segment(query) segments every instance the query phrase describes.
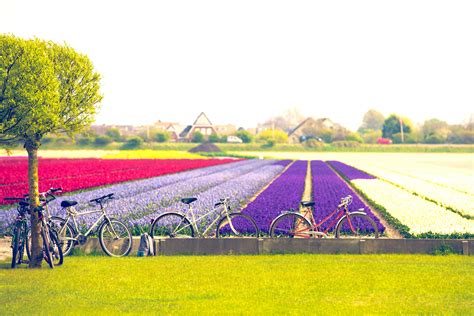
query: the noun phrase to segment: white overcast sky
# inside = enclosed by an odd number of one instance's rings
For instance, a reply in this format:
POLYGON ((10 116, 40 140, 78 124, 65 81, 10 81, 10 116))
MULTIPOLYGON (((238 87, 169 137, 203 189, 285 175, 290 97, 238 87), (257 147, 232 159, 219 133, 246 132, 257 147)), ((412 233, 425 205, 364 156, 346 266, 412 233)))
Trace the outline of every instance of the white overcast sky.
POLYGON ((387 115, 394 112, 407 116, 418 123, 434 116, 454 124, 462 122, 474 111, 474 0, 380 1, 257 1, 178 1, 102 1, 0 0, 0 32, 27 38, 35 37, 63 42, 88 55, 101 75, 104 98, 96 123, 127 124, 150 124, 157 120, 190 123, 203 110, 214 124, 233 123, 240 126, 250 127, 290 108, 297 108, 306 116, 327 117, 352 129, 360 125, 363 114, 372 107, 387 115))

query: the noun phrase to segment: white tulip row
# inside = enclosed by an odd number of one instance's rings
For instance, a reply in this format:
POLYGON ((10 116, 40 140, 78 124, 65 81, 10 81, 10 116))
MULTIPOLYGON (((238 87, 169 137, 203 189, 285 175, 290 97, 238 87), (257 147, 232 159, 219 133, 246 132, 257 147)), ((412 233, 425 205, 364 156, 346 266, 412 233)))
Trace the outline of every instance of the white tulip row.
POLYGON ((415 235, 429 232, 441 234, 466 233, 474 234, 474 220, 469 220, 434 203, 426 200, 396 186, 378 179, 367 180, 363 179, 351 181, 354 185, 376 203, 384 207, 391 215, 410 228, 410 233, 415 235))
POLYGON ((474 195, 463 193, 454 189, 444 186, 438 185, 434 183, 425 181, 414 177, 387 170, 379 167, 367 165, 364 170, 378 177, 378 178, 386 180, 404 188, 404 189, 408 190, 437 203, 442 206, 450 208, 458 212, 467 217, 474 218, 474 195))

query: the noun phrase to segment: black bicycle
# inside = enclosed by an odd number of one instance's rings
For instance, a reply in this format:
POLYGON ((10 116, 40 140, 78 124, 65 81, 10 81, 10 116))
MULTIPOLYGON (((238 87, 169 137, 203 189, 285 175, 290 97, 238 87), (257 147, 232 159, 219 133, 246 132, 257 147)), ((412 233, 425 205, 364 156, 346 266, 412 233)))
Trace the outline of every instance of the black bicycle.
POLYGON ((29 262, 24 260, 24 255, 26 250, 28 239, 28 221, 27 214, 29 214, 29 203, 25 202, 27 198, 8 197, 3 200, 18 201, 18 205, 17 209, 18 213, 14 223, 13 236, 11 244, 12 252, 12 256, 11 267, 14 268, 18 265, 23 263, 27 263, 29 262))

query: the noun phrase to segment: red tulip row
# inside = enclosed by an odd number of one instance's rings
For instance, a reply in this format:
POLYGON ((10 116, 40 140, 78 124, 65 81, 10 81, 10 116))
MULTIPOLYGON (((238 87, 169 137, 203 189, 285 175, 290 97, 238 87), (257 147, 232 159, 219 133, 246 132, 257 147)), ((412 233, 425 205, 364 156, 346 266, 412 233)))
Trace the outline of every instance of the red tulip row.
MULTIPOLYGON (((65 192, 73 191, 138 179, 149 178, 182 171, 227 163, 236 160, 228 159, 166 159, 162 160, 152 159, 67 159, 39 158, 39 181, 40 191, 44 191, 51 187, 62 187, 65 192)), ((27 174, 28 170, 28 162, 26 158, 0 158, 0 204, 5 204, 4 197, 9 196, 20 196, 28 190, 27 174)))

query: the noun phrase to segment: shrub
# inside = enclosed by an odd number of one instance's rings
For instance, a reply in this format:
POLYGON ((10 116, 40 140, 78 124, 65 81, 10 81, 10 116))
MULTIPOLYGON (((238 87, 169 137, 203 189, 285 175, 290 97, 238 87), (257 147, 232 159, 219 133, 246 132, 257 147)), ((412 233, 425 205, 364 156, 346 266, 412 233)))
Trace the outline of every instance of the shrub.
POLYGON ((156 132, 154 136, 154 140, 157 142, 162 143, 168 141, 170 137, 169 133, 165 131, 161 131, 163 132, 156 132))
POLYGON ((220 141, 220 139, 218 135, 216 134, 211 134, 209 137, 209 142, 214 143, 216 143, 220 141))
POLYGON ((111 143, 112 141, 112 139, 110 137, 106 136, 97 136, 94 141, 94 145, 97 146, 105 146, 111 143))
POLYGON ((94 141, 95 140, 91 137, 82 137, 78 139, 77 142, 79 146, 86 146, 92 144, 94 141))
POLYGON ((355 141, 336 141, 332 143, 332 146, 342 148, 353 148, 360 147, 360 143, 355 141))
POLYGON ((126 143, 121 147, 124 149, 136 149, 141 147, 143 143, 144 142, 142 138, 138 136, 133 136, 129 138, 128 138, 126 143))
POLYGON ((324 146, 324 143, 315 139, 309 139, 305 141, 304 140, 303 144, 305 147, 310 148, 319 148, 324 146))
POLYGON ((198 131, 193 134, 191 142, 192 141, 194 143, 199 143, 203 142, 204 138, 204 135, 200 132, 198 131))
POLYGON ((236 135, 238 137, 241 139, 242 139, 243 143, 248 143, 252 142, 253 138, 253 137, 248 131, 244 130, 241 130, 237 132, 236 135))

